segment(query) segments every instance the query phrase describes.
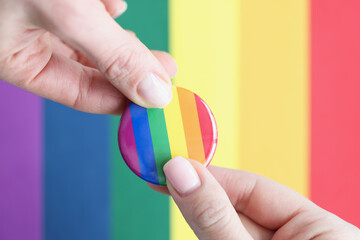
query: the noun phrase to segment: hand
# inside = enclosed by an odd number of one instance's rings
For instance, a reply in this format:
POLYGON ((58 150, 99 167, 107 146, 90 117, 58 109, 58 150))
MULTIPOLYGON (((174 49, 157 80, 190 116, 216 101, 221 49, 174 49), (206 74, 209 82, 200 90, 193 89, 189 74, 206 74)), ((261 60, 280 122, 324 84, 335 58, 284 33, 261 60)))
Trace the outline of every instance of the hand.
POLYGON ((169 103, 172 97, 170 77, 174 76, 176 72, 176 65, 173 59, 166 53, 157 51, 150 51, 132 34, 120 27, 112 17, 122 14, 126 9, 126 3, 121 0, 15 0, 0 0, 0 79, 8 82, 38 95, 82 111, 107 114, 121 114, 129 99, 145 107, 162 107, 169 103))
POLYGON ((165 164, 163 169, 167 178, 167 188, 155 185, 149 184, 152 189, 172 196, 182 213, 184 217, 199 239, 275 239, 282 239, 303 240, 310 239, 317 240, 342 239, 351 240, 360 239, 360 233, 359 229, 324 210, 294 191, 269 179, 248 172, 211 166, 207 169, 197 161, 189 160, 180 157, 176 157, 165 164))

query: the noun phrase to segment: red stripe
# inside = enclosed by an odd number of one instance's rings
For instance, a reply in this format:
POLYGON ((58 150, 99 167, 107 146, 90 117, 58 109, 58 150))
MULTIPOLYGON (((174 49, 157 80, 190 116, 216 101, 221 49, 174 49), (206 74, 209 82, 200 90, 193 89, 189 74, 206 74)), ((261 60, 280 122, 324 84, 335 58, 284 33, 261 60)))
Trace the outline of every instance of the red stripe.
POLYGON ((311 146, 311 197, 313 201, 328 210, 333 212, 353 224, 360 226, 360 193, 359 189, 360 179, 360 13, 360 0, 313 0, 311 14, 312 19, 311 42, 312 69, 311 74, 312 81, 311 86, 312 108, 311 129, 312 133, 311 146))
POLYGON ((215 119, 211 119, 212 114, 211 110, 207 107, 206 103, 199 97, 195 94, 194 93, 197 108, 200 125, 203 143, 206 161, 205 164, 207 166, 211 160, 214 154, 217 142, 217 131, 216 126, 215 119), (216 141, 213 140, 216 139, 216 141))

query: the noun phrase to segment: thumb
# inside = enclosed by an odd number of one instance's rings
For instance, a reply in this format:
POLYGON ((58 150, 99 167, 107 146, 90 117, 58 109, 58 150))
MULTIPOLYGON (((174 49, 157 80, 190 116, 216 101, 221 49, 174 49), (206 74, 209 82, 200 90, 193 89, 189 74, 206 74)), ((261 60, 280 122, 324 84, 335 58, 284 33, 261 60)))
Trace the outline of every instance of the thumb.
POLYGON ((128 98, 134 102, 145 107, 163 107, 171 101, 172 95, 170 78, 161 64, 153 55, 147 47, 136 38, 119 26, 106 10, 104 4, 98 0, 81 0, 77 1, 67 0, 53 0, 36 7, 40 14, 35 14, 38 19, 34 22, 52 32, 68 44, 82 52, 105 76, 114 86, 128 98))
POLYGON ((186 220, 199 239, 253 239, 243 226, 237 214, 225 192, 219 184, 206 168, 198 162, 191 160, 187 160, 181 157, 176 157, 165 164, 163 169, 168 182, 167 184, 170 193, 186 220))

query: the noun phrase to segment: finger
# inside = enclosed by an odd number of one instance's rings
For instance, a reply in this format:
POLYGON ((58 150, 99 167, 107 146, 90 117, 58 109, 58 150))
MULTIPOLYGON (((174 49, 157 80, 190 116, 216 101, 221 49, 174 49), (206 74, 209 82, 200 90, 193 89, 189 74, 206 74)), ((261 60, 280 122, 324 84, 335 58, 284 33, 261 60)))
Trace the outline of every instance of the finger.
POLYGON ((84 66, 66 57, 53 54, 45 68, 36 76, 30 81, 24 81, 24 85, 19 86, 33 93, 56 102, 58 102, 75 109, 91 113, 108 114, 120 115, 128 104, 128 101, 125 96, 118 91, 112 84, 110 84, 98 70, 84 66))
MULTIPOLYGON (((177 72, 177 65, 175 61, 167 52, 155 50, 151 50, 152 54, 161 62, 163 67, 164 67, 170 78, 174 78, 176 76, 177 72)), ((130 34, 132 36, 137 38, 136 33, 130 30, 126 30, 126 32, 130 34)))
POLYGON ((123 14, 127 9, 127 4, 125 1, 121 0, 101 0, 103 3, 105 7, 107 12, 114 18, 116 18, 123 14))
POLYGON ((252 239, 248 232, 246 231, 225 192, 203 165, 195 161, 189 161, 180 157, 176 157, 165 164, 163 169, 167 179, 167 185, 170 193, 186 220, 199 239, 252 239))
MULTIPOLYGON (((120 115, 129 102, 97 69, 84 66, 68 58, 73 54, 72 49, 64 45, 56 50, 51 48, 51 35, 47 33, 42 35, 39 39, 32 44, 7 60, 1 65, 6 66, 8 74, 2 78, 26 90, 38 95, 79 110, 93 113, 110 114, 120 115), (17 67, 22 65, 22 68, 17 67)), ((167 55, 159 54, 159 60, 162 64, 170 66, 169 70, 175 67, 168 63, 167 55)))
MULTIPOLYGON (((315 206, 311 202, 287 187, 257 175, 244 171, 221 168, 213 166, 208 166, 210 171, 228 194, 230 200, 234 205, 236 210, 242 213, 238 213, 243 215, 245 214, 250 217, 254 223, 262 225, 270 229, 276 229, 282 226, 297 215, 298 215, 315 206), (277 195, 275 196, 267 196, 269 195, 277 195)), ((169 194, 168 190, 164 187, 151 184, 148 184, 152 190, 165 194, 169 194)))
MULTIPOLYGON (((58 38, 52 34, 51 35, 51 39, 53 43, 53 51, 58 54, 61 55, 68 57, 86 66, 91 67, 95 67, 82 53, 68 46, 64 43, 58 38)), ((175 77, 177 73, 177 65, 173 58, 167 53, 162 51, 152 50, 151 49, 152 54, 158 59, 168 74, 171 78, 175 77)), ((137 36, 131 31, 126 31, 130 33, 135 35, 133 36, 137 36)))
MULTIPOLYGON (((59 54, 70 58, 86 66, 90 67, 94 67, 94 65, 80 52, 68 46, 55 36, 51 35, 52 40, 53 42, 53 46, 54 52, 59 54)), ((152 54, 158 59, 168 74, 171 78, 175 77, 177 73, 177 65, 173 58, 167 53, 162 51, 152 50, 151 49, 152 54)), ((133 32, 127 30, 129 33, 134 34, 133 32)))
POLYGON ((126 32, 130 34, 132 36, 137 38, 137 37, 136 33, 130 30, 126 30, 126 32))
POLYGON ((268 229, 262 226, 261 226, 242 213, 238 213, 238 215, 242 223, 247 231, 249 232, 253 239, 262 240, 268 240, 272 239, 274 235, 274 231, 268 229))
POLYGON ((4 60, 0 65, 5 68, 1 71, 6 73, 3 79, 17 86, 35 94, 63 104, 78 110, 94 113, 115 114, 120 114, 127 105, 128 101, 123 94, 116 89, 98 70, 87 67, 64 56, 56 54, 52 50, 50 34, 45 33, 30 45, 4 60))
POLYGON ((52 49, 54 53, 70 58, 74 53, 74 49, 70 47, 63 42, 57 37, 54 35, 49 33, 49 34, 51 41, 52 49))
POLYGON ((92 67, 90 68, 95 68, 95 67, 90 60, 85 57, 82 53, 75 49, 74 49, 66 44, 57 37, 55 35, 51 34, 51 38, 52 42, 53 52, 59 55, 61 55, 69 58, 80 63, 85 66, 92 67))
POLYGON ((261 225, 269 229, 276 229, 282 226, 292 218, 306 209, 314 207, 316 206, 305 198, 291 189, 281 184, 261 176, 240 170, 226 169, 213 166, 209 166, 209 170, 216 178, 227 193, 231 202, 237 211, 242 213, 261 225))
MULTIPOLYGON (((249 218, 245 215, 241 213, 238 213, 238 215, 245 228, 250 234, 254 239, 261 239, 268 240, 273 238, 274 232, 260 225, 249 218)), ((150 188, 155 191, 164 194, 168 195, 170 194, 168 188, 164 186, 154 185, 156 184, 147 183, 150 188)))
POLYGON ((151 189, 155 191, 163 194, 170 195, 168 188, 165 186, 156 185, 151 183, 147 182, 147 184, 151 189))
POLYGON ((172 97, 171 82, 169 77, 166 71, 161 64, 154 56, 139 40, 128 33, 117 24, 106 11, 102 3, 96 0, 82 0, 78 1, 62 0, 56 0, 36 7, 39 12, 38 16, 37 23, 50 31, 54 33, 67 43, 80 51, 97 66, 107 79, 128 98, 134 102, 145 107, 164 107, 169 103, 172 97))
POLYGON ((170 77, 170 78, 174 78, 176 76, 177 72, 177 65, 174 59, 167 53, 162 51, 152 50, 152 54, 159 60, 166 71, 170 77))
MULTIPOLYGON (((240 218, 245 228, 250 234, 254 239, 262 239, 266 240, 268 239, 272 239, 274 232, 260 225, 241 213, 237 213, 240 218)), ((165 186, 161 186, 149 183, 147 183, 149 187, 153 190, 163 194, 170 195, 168 188, 165 186)))
MULTIPOLYGON (((94 65, 80 52, 70 47, 59 39, 59 38, 52 34, 50 34, 52 42, 53 42, 53 50, 54 52, 59 54, 70 58, 85 65, 85 66, 94 67, 94 65)), ((151 50, 152 54, 159 60, 166 71, 170 77, 171 78, 175 77, 177 73, 177 65, 174 59, 167 53, 163 51, 151 50)), ((126 33, 127 32, 136 38, 136 34, 130 30, 126 30, 126 33)))

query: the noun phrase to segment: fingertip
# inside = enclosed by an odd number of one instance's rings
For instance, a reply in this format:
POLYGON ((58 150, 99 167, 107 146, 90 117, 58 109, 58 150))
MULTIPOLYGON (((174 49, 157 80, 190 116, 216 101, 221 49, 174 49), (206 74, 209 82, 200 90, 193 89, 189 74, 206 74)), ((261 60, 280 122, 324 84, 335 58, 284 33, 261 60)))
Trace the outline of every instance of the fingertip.
POLYGON ((133 37, 137 38, 137 37, 136 33, 130 30, 125 30, 127 33, 133 37))
POLYGON ((177 156, 172 159, 164 165, 163 169, 167 179, 177 192, 182 196, 188 195, 195 190, 200 187, 201 183, 200 179, 196 171, 192 165, 187 159, 177 156))
POLYGON ((125 1, 120 1, 122 2, 118 3, 114 6, 114 10, 112 14, 111 14, 113 18, 116 18, 120 16, 127 10, 128 6, 127 2, 125 1))
POLYGON ((178 68, 177 64, 175 60, 169 53, 162 51, 152 50, 153 55, 155 56, 162 65, 166 71, 170 78, 174 78, 177 74, 178 70, 178 68))
POLYGON ((156 185, 151 183, 147 182, 147 185, 153 190, 160 193, 167 195, 169 195, 169 191, 167 187, 165 186, 156 185))
POLYGON ((149 73, 138 85, 137 88, 137 92, 144 102, 146 104, 151 107, 162 108, 169 104, 172 99, 173 96, 171 86, 168 84, 162 79, 157 75, 153 73, 149 73))
POLYGON ((128 6, 126 1, 120 0, 101 0, 105 7, 107 12, 114 18, 116 18, 123 14, 127 9, 128 6))

